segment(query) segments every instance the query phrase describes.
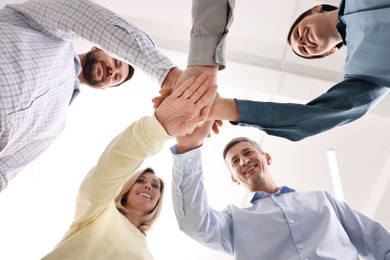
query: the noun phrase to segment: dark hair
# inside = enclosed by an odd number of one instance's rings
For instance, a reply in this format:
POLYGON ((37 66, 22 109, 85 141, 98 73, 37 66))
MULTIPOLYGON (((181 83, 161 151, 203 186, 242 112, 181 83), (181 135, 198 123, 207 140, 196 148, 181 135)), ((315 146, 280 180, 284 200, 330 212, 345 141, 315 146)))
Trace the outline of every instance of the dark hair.
POLYGON ((261 148, 258 143, 257 143, 251 139, 246 137, 239 137, 231 140, 225 147, 223 151, 223 158, 226 159, 227 152, 234 146, 239 143, 243 142, 247 142, 251 144, 255 148, 262 153, 264 153, 264 152, 261 148))
POLYGON ((129 64, 128 63, 129 70, 128 74, 124 81, 116 85, 115 85, 111 87, 115 87, 119 86, 129 80, 133 77, 135 71, 133 67, 129 64))
MULTIPOLYGON (((290 29, 287 37, 287 41, 291 47, 291 36, 294 29, 297 25, 299 23, 306 17, 312 14, 312 8, 310 8, 310 9, 304 12, 295 20, 290 29)), ((321 5, 322 9, 323 10, 328 12, 331 11, 338 9, 338 7, 331 5, 325 4, 324 4, 321 5)), ((293 51, 296 55, 301 57, 303 58, 310 59, 321 58, 326 56, 328 55, 318 55, 306 57, 300 55, 293 50, 293 51)), ((343 42, 341 42, 336 45, 336 46, 339 50, 343 45, 343 42)))

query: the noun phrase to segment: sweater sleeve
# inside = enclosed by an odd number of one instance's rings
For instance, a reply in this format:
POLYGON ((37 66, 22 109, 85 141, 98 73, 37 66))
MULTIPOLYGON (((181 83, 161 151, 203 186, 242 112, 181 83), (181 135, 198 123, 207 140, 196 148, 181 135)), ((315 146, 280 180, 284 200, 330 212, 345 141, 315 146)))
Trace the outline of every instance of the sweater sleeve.
POLYGON ((122 187, 126 182, 136 171, 143 162, 146 157, 150 157, 161 150, 166 140, 171 138, 154 116, 148 117, 144 117, 132 124, 115 138, 111 142, 100 157, 96 165, 88 174, 83 181, 80 188, 76 203, 76 215, 72 226, 79 228, 92 222, 115 198, 120 192, 122 187))

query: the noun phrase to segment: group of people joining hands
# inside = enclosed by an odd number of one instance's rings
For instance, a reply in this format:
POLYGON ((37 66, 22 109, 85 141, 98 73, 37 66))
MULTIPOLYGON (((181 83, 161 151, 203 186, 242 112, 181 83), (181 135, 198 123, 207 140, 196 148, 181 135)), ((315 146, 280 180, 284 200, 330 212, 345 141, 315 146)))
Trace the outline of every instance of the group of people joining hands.
POLYGON ((117 86, 131 79, 137 68, 156 80, 161 87, 159 96, 154 99, 154 114, 140 118, 113 139, 83 181, 78 193, 74 220, 62 240, 42 259, 154 259, 146 244, 146 235, 160 213, 165 184, 153 168, 139 169, 145 159, 159 152, 166 141, 176 137, 176 144, 171 149, 173 160, 173 205, 180 229, 194 239, 208 247, 233 255, 237 259, 356 259, 360 256, 366 259, 390 259, 390 232, 380 224, 357 212, 325 191, 302 192, 276 184, 271 175, 271 156, 253 140, 245 137, 236 137, 225 146, 223 157, 230 171, 232 181, 241 185, 250 192, 250 206, 245 209, 230 205, 223 210, 215 210, 209 206, 203 183, 202 153, 204 140, 213 131, 217 134, 224 120, 240 126, 255 126, 269 134, 296 141, 353 121, 365 114, 389 93, 390 83, 386 43, 390 41, 387 27, 390 23, 390 4, 386 1, 342 0, 339 6, 317 5, 300 16, 292 26, 287 39, 296 54, 306 59, 319 58, 333 54, 344 45, 348 48, 344 79, 320 96, 306 104, 286 104, 224 98, 217 93, 217 72, 226 66, 224 51, 227 32, 232 23, 235 0, 193 0, 192 11, 193 20, 187 69, 181 70, 157 48, 151 38, 135 26, 103 7, 89 0, 30 0, 24 3, 8 5, 0 10, 0 53, 3 60, 0 72, 0 186, 2 190, 21 169, 41 154, 65 128, 66 110, 80 92, 80 83, 99 89, 117 86), (97 44, 87 53, 76 55, 72 42, 75 38, 85 39, 97 44))

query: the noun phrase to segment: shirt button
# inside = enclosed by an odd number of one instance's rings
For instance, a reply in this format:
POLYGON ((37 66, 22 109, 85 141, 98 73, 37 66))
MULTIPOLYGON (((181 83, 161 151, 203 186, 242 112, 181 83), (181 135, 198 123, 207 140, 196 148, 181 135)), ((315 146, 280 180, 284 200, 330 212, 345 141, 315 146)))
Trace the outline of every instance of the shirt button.
POLYGON ((292 224, 296 223, 295 222, 295 221, 291 219, 288 221, 292 224))
POLYGON ((299 245, 298 247, 299 249, 303 249, 305 247, 303 245, 299 245))
POLYGON ((191 163, 192 162, 192 158, 188 158, 187 161, 187 163, 191 163))

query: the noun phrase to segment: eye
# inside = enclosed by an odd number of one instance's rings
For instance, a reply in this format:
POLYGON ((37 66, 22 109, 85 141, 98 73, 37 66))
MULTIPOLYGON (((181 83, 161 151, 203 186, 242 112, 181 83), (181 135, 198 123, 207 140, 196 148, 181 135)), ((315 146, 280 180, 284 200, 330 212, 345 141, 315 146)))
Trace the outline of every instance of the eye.
POLYGON ((135 181, 138 183, 145 183, 145 180, 141 178, 139 178, 135 181))
POLYGON ((151 185, 153 186, 152 187, 158 190, 160 189, 160 185, 156 183, 155 183, 151 185))
POLYGON ((246 151, 244 154, 245 156, 249 156, 254 152, 250 150, 246 151))
POLYGON ((232 166, 235 167, 236 167, 238 163, 238 159, 234 159, 232 162, 232 166))

